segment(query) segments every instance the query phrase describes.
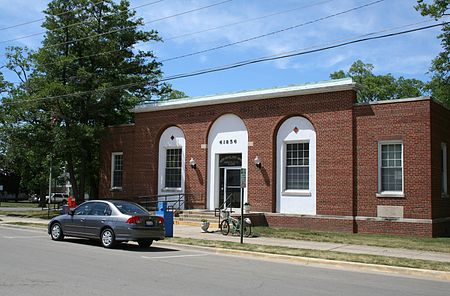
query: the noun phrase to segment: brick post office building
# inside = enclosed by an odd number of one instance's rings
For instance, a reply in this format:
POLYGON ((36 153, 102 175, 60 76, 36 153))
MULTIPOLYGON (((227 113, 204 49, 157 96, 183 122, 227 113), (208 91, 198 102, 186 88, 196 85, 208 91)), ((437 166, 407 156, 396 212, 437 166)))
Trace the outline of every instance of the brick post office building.
POLYGON ((247 169, 247 186, 243 192, 245 202, 250 203, 252 211, 263 212, 268 225, 323 230, 429 236, 450 235, 450 200, 448 196, 448 166, 447 148, 450 143, 450 111, 428 97, 412 98, 365 104, 356 103, 356 85, 349 78, 310 84, 175 100, 139 106, 134 109, 135 124, 111 127, 102 142, 100 185, 100 198, 129 198, 144 196, 182 193, 190 197, 186 204, 192 207, 212 210, 222 205, 226 199, 234 207, 240 207, 239 170, 243 168, 247 169))

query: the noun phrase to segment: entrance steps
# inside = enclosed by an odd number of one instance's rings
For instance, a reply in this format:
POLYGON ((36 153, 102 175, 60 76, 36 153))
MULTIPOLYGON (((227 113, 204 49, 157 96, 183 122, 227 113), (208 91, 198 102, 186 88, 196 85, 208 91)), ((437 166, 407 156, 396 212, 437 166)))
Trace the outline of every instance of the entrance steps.
POLYGON ((207 219, 210 223, 210 228, 215 229, 219 228, 218 221, 219 218, 214 216, 214 211, 210 210, 200 209, 195 209, 191 210, 182 210, 176 218, 174 215, 174 224, 181 225, 197 226, 200 227, 202 219, 207 219))

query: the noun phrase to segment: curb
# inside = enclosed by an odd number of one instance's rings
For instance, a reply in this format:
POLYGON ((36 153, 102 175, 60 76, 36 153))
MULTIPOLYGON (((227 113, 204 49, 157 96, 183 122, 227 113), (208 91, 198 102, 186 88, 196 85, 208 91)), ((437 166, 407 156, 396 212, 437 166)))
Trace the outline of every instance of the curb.
POLYGON ((216 248, 200 246, 169 242, 159 241, 158 244, 174 245, 206 250, 209 252, 224 255, 233 255, 251 257, 259 259, 264 259, 280 261, 288 263, 294 263, 319 267, 330 268, 344 269, 356 271, 368 272, 387 273, 402 276, 416 277, 446 281, 450 281, 450 272, 422 269, 384 265, 370 264, 354 262, 331 260, 307 257, 292 256, 257 252, 237 250, 232 249, 216 248))

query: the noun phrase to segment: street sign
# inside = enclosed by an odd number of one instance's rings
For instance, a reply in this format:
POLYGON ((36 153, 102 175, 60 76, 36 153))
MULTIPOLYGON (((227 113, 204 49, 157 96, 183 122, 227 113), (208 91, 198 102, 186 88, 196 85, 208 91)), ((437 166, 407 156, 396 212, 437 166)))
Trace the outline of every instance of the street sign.
POLYGON ((242 188, 246 188, 246 170, 245 168, 241 168, 240 171, 240 187, 242 188))

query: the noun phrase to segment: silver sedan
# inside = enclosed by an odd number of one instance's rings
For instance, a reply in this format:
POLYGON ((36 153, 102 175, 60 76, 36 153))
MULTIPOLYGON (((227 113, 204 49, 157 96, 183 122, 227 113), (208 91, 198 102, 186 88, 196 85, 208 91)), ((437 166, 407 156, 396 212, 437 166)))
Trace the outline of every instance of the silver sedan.
POLYGON ((114 200, 108 201, 98 200, 88 201, 83 203, 73 210, 70 210, 68 214, 61 215, 51 219, 48 225, 48 232, 53 240, 63 240, 64 236, 68 236, 95 239, 99 239, 104 248, 113 248, 117 242, 137 241, 140 247, 149 247, 154 240, 164 240, 164 221, 162 217, 157 216, 153 216, 145 209, 137 204, 131 202, 114 200))

